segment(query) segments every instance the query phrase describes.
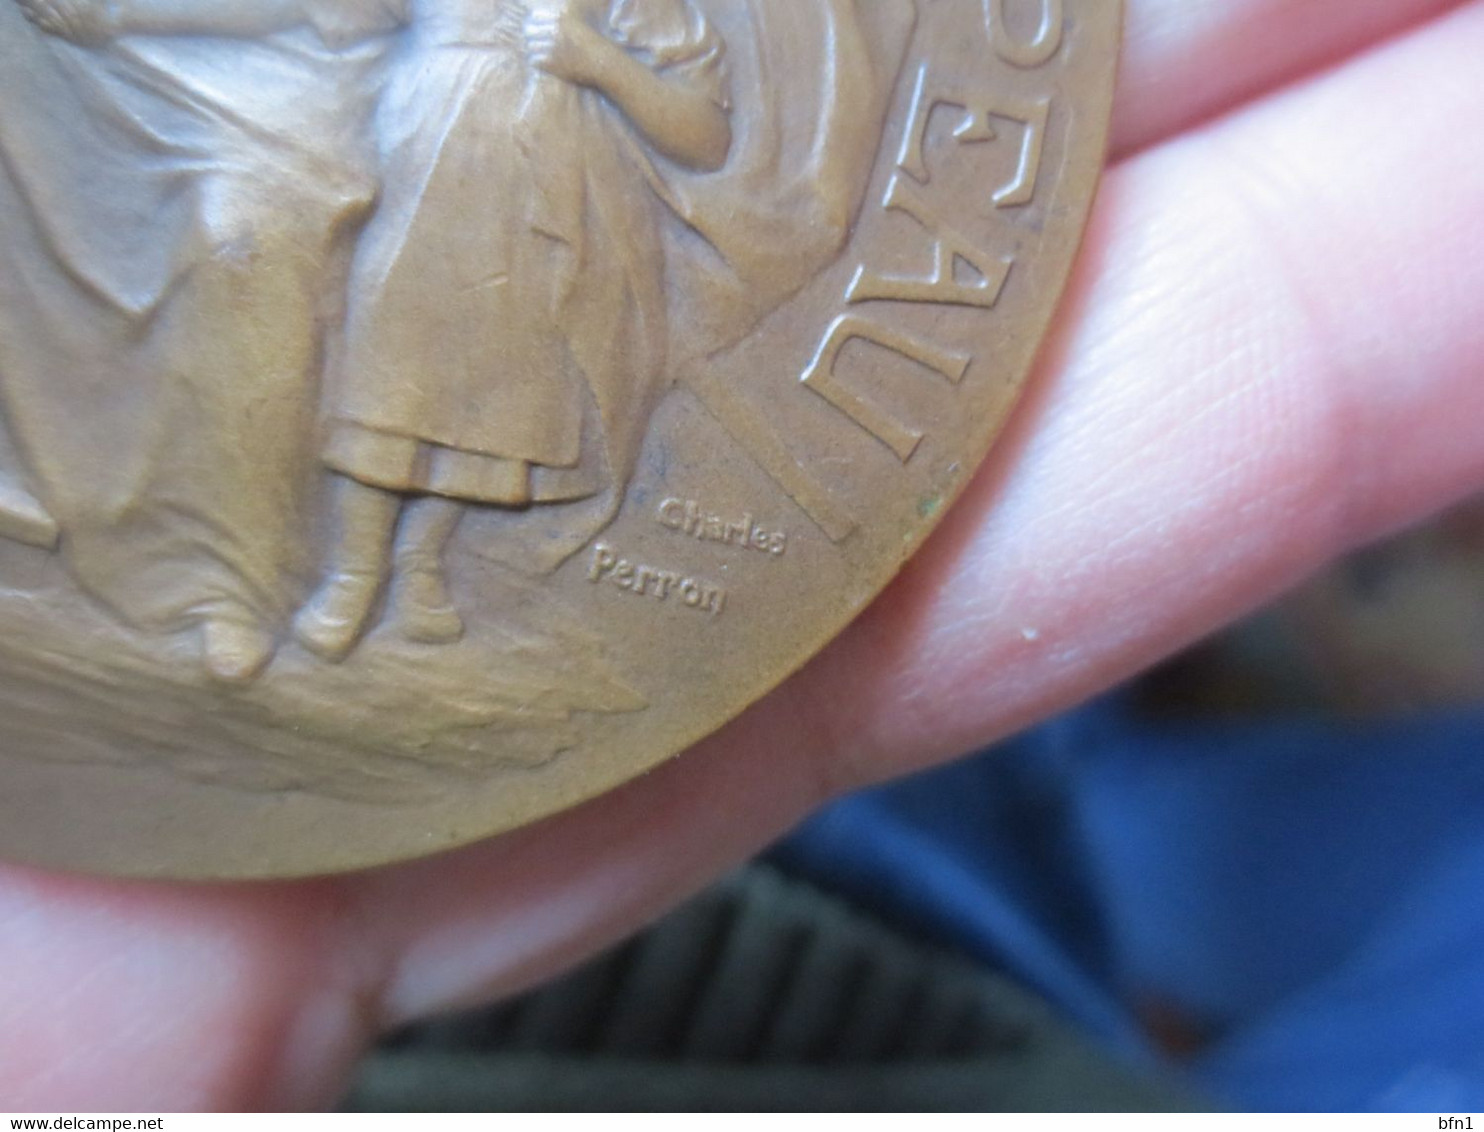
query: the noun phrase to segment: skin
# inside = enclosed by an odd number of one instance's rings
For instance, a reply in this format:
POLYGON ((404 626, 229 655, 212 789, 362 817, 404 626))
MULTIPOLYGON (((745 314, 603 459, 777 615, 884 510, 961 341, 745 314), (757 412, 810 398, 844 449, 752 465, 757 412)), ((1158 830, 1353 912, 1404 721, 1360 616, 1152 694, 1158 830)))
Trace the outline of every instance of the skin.
POLYGON ((1484 321, 1478 317, 1484 271, 1484 148, 1472 143, 1484 33, 1484 3, 1441 0, 1131 0, 1124 90, 1117 110, 1115 161, 1061 325, 1010 433, 930 545, 880 603, 800 676, 689 756, 593 804, 534 828, 442 858, 324 882, 226 887, 116 883, 0 867, 0 1106, 50 1111, 292 1108, 332 1104, 363 1046, 387 1026, 526 989, 632 931, 758 849, 839 792, 933 764, 1084 700, 1269 599, 1333 558, 1484 489, 1484 321))

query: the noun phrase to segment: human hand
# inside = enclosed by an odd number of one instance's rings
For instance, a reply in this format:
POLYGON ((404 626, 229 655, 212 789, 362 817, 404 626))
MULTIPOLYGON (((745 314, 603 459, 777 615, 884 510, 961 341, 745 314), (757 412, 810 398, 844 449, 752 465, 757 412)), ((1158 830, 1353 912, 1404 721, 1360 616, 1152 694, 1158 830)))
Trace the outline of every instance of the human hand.
POLYGON ((526 53, 533 67, 573 85, 588 86, 596 84, 600 71, 601 51, 614 46, 591 24, 591 4, 585 0, 544 0, 532 8, 525 21, 526 53))
POLYGON ((527 988, 613 942, 742 860, 839 792, 921 768, 1010 732, 1112 685, 1274 595, 1333 557, 1484 488, 1484 318, 1484 152, 1472 141, 1484 31, 1484 3, 1452 0, 1133 0, 1112 168, 1060 326, 1008 435, 939 532, 884 598, 807 670, 701 748, 605 798, 539 826, 444 857, 356 876, 302 883, 223 887, 116 883, 0 868, 0 1108, 161 1111, 332 1104, 361 1048, 388 1026, 527 988))
POLYGON ((81 46, 94 46, 106 42, 112 35, 112 0, 16 0, 26 18, 41 31, 81 46))

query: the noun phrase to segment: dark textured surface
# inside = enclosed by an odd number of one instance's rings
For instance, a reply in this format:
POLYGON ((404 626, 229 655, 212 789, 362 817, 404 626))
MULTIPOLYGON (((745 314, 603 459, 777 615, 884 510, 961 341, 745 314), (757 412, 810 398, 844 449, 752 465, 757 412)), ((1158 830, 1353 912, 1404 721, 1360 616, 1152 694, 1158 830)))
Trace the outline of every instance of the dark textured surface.
POLYGON ((704 894, 652 929, 564 980, 509 1005, 423 1026, 399 1036, 368 1061, 347 1107, 364 1111, 491 1111, 1160 1110, 1184 1108, 1189 1099, 1097 1054, 1028 994, 966 960, 906 939, 811 888, 757 866, 704 894))

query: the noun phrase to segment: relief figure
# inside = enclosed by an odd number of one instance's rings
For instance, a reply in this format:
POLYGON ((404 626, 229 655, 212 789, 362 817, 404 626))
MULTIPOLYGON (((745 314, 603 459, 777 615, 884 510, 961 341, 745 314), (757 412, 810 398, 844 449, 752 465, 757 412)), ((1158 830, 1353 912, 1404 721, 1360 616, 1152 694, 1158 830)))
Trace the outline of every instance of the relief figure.
MULTIPOLYGON (((579 277, 567 305, 576 362, 588 377, 577 467, 533 469, 531 506, 468 507, 455 545, 458 551, 541 580, 591 543, 618 514, 649 433, 650 420, 663 396, 684 388, 813 519, 824 494, 790 454, 779 430, 787 424, 721 377, 715 358, 746 341, 760 323, 840 258, 864 203, 886 116, 917 22, 915 0, 687 0, 691 47, 676 58, 680 77, 701 90, 720 89, 729 112, 730 148, 720 169, 652 144, 610 108, 604 145, 615 145, 626 162, 622 176, 636 237, 571 245, 586 257, 570 267, 579 277), (583 284, 583 275, 597 279, 625 278, 636 283, 623 305, 600 302, 598 296, 623 292, 583 284), (627 373, 605 361, 604 350, 615 350, 645 367, 627 373)), ((562 195, 543 198, 549 226, 562 218, 562 195)), ((548 282, 561 288, 566 274, 557 272, 548 282)), ((589 91, 583 100, 601 106, 601 97, 589 91)))
POLYGON ((312 571, 307 525, 315 480, 309 453, 316 407, 321 325, 336 250, 375 198, 364 126, 375 72, 401 16, 381 0, 18 0, 32 27, 4 0, 0 12, 5 94, 0 103, 1 276, 0 391, 6 422, 37 490, 62 527, 61 551, 81 584, 124 620, 149 630, 195 630, 206 668, 223 680, 250 680, 272 659, 278 631, 301 598, 312 571))
POLYGON ((810 489, 764 412, 716 381, 712 364, 840 257, 860 211, 916 21, 915 0, 0 0, 0 411, 25 493, 0 490, 0 533, 54 548, 74 581, 111 615, 141 633, 179 635, 216 679, 247 683, 267 668, 288 628, 316 656, 339 661, 364 637, 390 583, 389 613, 406 638, 449 643, 465 632, 445 574, 451 547, 543 580, 593 540, 619 513, 660 399, 684 386, 802 507, 810 489))
POLYGON ((456 640, 464 629, 445 583, 441 557, 466 504, 518 509, 591 497, 604 487, 599 445, 585 444, 615 414, 645 413, 665 364, 666 302, 660 213, 638 152, 650 151, 687 168, 717 170, 732 144, 722 43, 690 0, 413 0, 411 29, 382 99, 378 120, 382 147, 381 204, 362 236, 351 273, 346 331, 327 383, 325 463, 336 476, 334 542, 327 580, 295 622, 300 642, 327 660, 345 657, 366 627, 388 574, 393 574, 391 612, 405 635, 428 642, 456 640))
MULTIPOLYGON (((618 511, 656 404, 685 374, 705 375, 709 354, 733 345, 840 253, 860 206, 883 120, 916 16, 912 0, 545 0, 422 0, 381 107, 382 199, 358 250, 350 284, 348 327, 328 380, 325 462, 337 478, 336 540, 324 585, 295 622, 301 642, 322 657, 341 660, 369 626, 381 589, 391 577, 390 616, 405 636, 424 642, 453 641, 464 631, 442 564, 450 539, 463 524, 473 553, 529 573, 547 573, 589 542, 618 511)), ((741 401, 698 386, 703 402, 744 445, 770 428, 741 401)))

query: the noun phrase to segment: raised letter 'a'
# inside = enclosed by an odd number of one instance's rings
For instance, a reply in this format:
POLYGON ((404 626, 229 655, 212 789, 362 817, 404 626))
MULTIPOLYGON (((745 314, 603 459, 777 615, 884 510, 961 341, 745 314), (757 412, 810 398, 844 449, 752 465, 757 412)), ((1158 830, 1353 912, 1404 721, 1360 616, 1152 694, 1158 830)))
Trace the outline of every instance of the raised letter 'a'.
POLYGON ((898 174, 890 182, 885 208, 906 213, 935 236, 933 272, 925 277, 917 277, 876 274, 861 266, 847 292, 847 299, 852 305, 876 300, 955 305, 981 309, 991 309, 999 301, 1013 265, 1013 258, 994 256, 975 245, 931 209, 918 192, 898 174), (961 265, 974 277, 968 281, 960 280, 961 265))

